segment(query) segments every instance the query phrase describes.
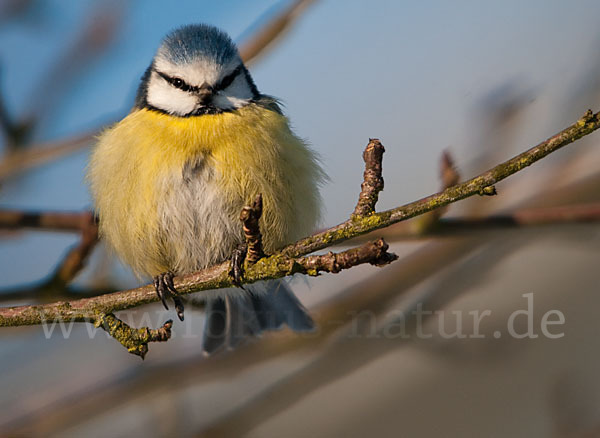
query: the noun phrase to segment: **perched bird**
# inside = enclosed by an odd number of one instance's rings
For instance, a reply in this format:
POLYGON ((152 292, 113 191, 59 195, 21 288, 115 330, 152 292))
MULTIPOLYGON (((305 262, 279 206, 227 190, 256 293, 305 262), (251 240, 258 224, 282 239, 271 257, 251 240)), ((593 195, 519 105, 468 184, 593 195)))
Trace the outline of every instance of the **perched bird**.
MULTIPOLYGON (((320 214, 319 186, 326 179, 316 155, 303 140, 294 134, 276 99, 260 93, 243 62, 233 41, 222 31, 207 25, 187 25, 166 36, 141 80, 133 109, 128 116, 101 134, 90 159, 87 175, 99 220, 101 235, 124 261, 141 277, 153 277, 156 290, 166 307, 165 298, 173 297, 179 317, 183 320, 183 306, 173 286, 172 276, 189 273, 228 259, 244 241, 239 211, 261 193, 264 207, 260 223, 265 251, 269 253, 313 231, 320 214)), ((208 292, 203 349, 209 354, 223 346, 233 347, 245 337, 286 325, 296 330, 312 329, 313 322, 299 301, 281 280, 246 287, 208 292)))

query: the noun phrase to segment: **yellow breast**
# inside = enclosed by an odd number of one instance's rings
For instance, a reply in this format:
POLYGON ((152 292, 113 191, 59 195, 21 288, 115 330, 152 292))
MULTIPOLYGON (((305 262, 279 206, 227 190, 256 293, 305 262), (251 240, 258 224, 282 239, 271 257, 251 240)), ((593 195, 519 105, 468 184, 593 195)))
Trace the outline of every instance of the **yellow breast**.
POLYGON ((252 104, 238 110, 221 114, 182 118, 144 109, 135 111, 101 135, 91 158, 88 173, 92 193, 100 219, 101 233, 123 259, 139 273, 154 275, 167 270, 182 272, 200 268, 223 259, 241 237, 239 211, 259 193, 263 195, 264 211, 261 223, 267 251, 271 251, 312 231, 319 216, 319 201, 318 186, 324 177, 313 152, 291 131, 286 117, 262 105, 252 104))

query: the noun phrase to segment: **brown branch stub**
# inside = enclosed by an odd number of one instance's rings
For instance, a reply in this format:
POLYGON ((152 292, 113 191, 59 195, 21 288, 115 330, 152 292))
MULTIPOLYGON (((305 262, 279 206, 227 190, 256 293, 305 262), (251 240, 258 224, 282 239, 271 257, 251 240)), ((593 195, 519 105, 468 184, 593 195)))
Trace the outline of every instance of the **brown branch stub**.
MULTIPOLYGON (((460 180, 460 174, 455 165, 454 160, 449 150, 445 149, 442 153, 440 161, 439 177, 441 182, 441 191, 445 190, 458 184, 460 180)), ((430 212, 434 219, 434 222, 440 219, 447 211, 447 207, 434 210, 430 212)))
POLYGON ((455 165, 454 160, 450 152, 447 149, 442 152, 442 155, 440 161, 440 179, 442 183, 442 190, 446 189, 455 185, 460 181, 460 175, 455 165))
POLYGON ((102 314, 97 317, 94 326, 102 328, 112 337, 124 346, 131 353, 140 356, 143 360, 148 350, 148 343, 153 342, 164 342, 170 339, 171 336, 172 320, 166 321, 163 326, 157 329, 150 329, 146 327, 136 329, 123 322, 112 313, 102 314))
MULTIPOLYGON (((460 180, 460 175, 454 164, 454 160, 451 154, 448 150, 444 150, 441 155, 439 167, 439 176, 442 191, 458 184, 460 180)), ((412 225, 412 231, 417 235, 425 234, 426 233, 437 227, 440 220, 447 211, 449 207, 445 206, 428 212, 419 217, 412 225)))
POLYGON ((303 267, 304 273, 314 276, 321 272, 337 273, 341 271, 361 264, 368 263, 375 266, 382 266, 390 263, 398 258, 396 254, 386 252, 389 247, 383 239, 379 239, 376 241, 367 243, 359 247, 355 248, 339 253, 330 252, 323 255, 314 255, 303 258, 297 262, 303 267))
POLYGON ((378 139, 370 139, 368 144, 363 153, 363 159, 365 162, 365 168, 363 182, 361 185, 361 192, 352 217, 363 217, 375 212, 375 206, 378 200, 379 192, 383 190, 384 186, 384 181, 382 175, 382 159, 385 148, 378 139))
POLYGON ((262 246, 262 237, 259 225, 259 220, 262 214, 263 202, 261 193, 255 199, 251 206, 246 206, 241 210, 240 219, 242 221, 244 234, 246 242, 247 248, 246 260, 251 264, 255 263, 265 255, 262 246))

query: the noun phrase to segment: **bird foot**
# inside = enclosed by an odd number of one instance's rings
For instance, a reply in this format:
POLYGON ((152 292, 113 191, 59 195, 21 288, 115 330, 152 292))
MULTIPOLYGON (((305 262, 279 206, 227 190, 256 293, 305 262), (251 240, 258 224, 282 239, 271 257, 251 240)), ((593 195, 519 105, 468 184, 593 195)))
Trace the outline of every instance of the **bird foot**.
POLYGON ((231 258, 231 268, 229 274, 232 278, 233 284, 240 288, 244 289, 241 283, 243 278, 244 268, 244 263, 247 253, 247 245, 241 243, 233 252, 231 258))
POLYGON ((173 300, 178 317, 182 322, 184 319, 184 308, 182 300, 178 295, 178 293, 174 286, 173 280, 174 274, 171 272, 165 272, 154 277, 154 284, 156 292, 158 296, 167 310, 169 309, 167 305, 166 301, 170 296, 173 300))

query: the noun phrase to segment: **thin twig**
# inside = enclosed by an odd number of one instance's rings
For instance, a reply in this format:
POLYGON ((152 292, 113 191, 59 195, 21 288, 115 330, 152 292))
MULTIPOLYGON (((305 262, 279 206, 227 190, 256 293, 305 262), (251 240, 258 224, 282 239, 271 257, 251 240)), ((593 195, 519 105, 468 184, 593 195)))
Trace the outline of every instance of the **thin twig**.
MULTIPOLYGON (((5 101, 4 94, 0 89, 0 128, 3 133, 6 140, 6 150, 9 154, 15 152, 31 132, 32 125, 31 121, 19 121, 21 122, 14 121, 12 115, 10 114, 5 101)), ((2 73, 1 66, 0 67, 0 73, 2 73)), ((0 86, 3 85, 1 81, 0 82, 0 86)), ((4 77, 0 75, 0 79, 4 77)))
POLYGON ((0 163, 0 182, 24 171, 49 162, 78 151, 89 145, 100 131, 93 131, 93 132, 82 134, 66 140, 60 141, 43 143, 36 145, 32 145, 25 149, 16 151, 5 156, 0 163))
POLYGON ((62 53, 57 53, 52 59, 53 63, 44 67, 44 74, 39 82, 30 88, 31 94, 26 105, 28 110, 24 120, 36 123, 51 112, 58 98, 66 92, 75 78, 85 72, 85 68, 98 59, 116 40, 118 33, 124 22, 127 2, 102 2, 92 3, 89 9, 77 35, 62 48, 62 53))
POLYGON ((91 213, 89 211, 77 212, 63 212, 55 211, 29 212, 18 210, 6 210, 0 209, 0 229, 20 229, 27 228, 50 231, 84 232, 89 226, 91 213))
POLYGON ((288 30, 292 23, 297 20, 310 4, 316 0, 296 0, 272 19, 257 32, 239 47, 240 56, 246 64, 250 64, 256 61, 259 55, 264 54, 268 48, 288 30))
POLYGON ((71 249, 59 264, 54 274, 50 279, 50 283, 54 284, 65 285, 71 281, 81 270, 84 266, 87 259, 98 242, 99 234, 97 219, 93 213, 88 212, 82 216, 82 230, 80 242, 71 249))
POLYGON ((0 210, 0 229, 16 229, 27 228, 57 231, 77 231, 81 233, 80 241, 70 249, 58 264, 53 273, 49 278, 33 286, 21 287, 11 290, 3 290, 0 299, 4 301, 9 300, 33 298, 48 301, 52 299, 92 296, 107 293, 103 291, 89 291, 79 292, 69 291, 66 287, 85 266, 86 261, 98 242, 99 238, 97 218, 92 212, 86 211, 77 213, 69 212, 41 212, 31 213, 16 211, 0 210))
POLYGON ((119 289, 111 286, 95 287, 88 287, 70 286, 63 284, 58 284, 50 283, 47 279, 37 283, 37 284, 14 287, 0 290, 0 302, 28 301, 37 303, 48 302, 54 302, 57 300, 72 300, 84 298, 95 297, 118 291, 119 289))
POLYGON ((512 228, 527 226, 570 224, 592 222, 596 222, 600 220, 600 204, 594 203, 595 204, 561 206, 519 210, 513 213, 493 215, 484 218, 462 219, 446 218, 440 220, 438 229, 433 230, 433 234, 447 234, 456 231, 467 231, 512 228))
POLYGON ((435 223, 425 229, 419 224, 415 225, 414 221, 409 221, 398 223, 385 229, 364 235, 352 240, 356 245, 374 238, 375 234, 384 238, 390 243, 407 240, 424 239, 443 236, 453 236, 520 228, 553 225, 567 225, 583 223, 593 223, 600 222, 600 203, 585 204, 551 207, 542 207, 517 210, 511 213, 491 215, 479 218, 441 218, 435 223))

